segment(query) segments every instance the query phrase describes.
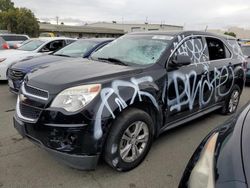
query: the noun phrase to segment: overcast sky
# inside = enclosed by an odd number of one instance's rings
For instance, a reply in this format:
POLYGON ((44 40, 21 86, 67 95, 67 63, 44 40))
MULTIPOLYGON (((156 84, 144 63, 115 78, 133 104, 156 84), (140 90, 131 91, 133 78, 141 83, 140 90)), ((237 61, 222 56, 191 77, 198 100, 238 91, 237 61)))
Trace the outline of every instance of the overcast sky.
POLYGON ((147 21, 150 23, 159 23, 184 25, 186 29, 205 29, 206 25, 210 28, 224 28, 230 26, 239 26, 247 28, 250 28, 250 0, 172 0, 11 0, 19 7, 26 7, 32 10, 39 19, 54 21, 56 16, 59 16, 59 21, 71 24, 82 24, 86 22, 104 21, 133 22, 140 23, 147 21))

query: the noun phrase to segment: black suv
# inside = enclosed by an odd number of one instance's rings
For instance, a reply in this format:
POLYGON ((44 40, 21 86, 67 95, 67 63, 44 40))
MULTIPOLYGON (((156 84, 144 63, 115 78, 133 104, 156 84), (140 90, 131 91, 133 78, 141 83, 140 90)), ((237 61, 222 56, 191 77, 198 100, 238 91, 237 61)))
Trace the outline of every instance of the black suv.
POLYGON ((123 36, 93 54, 90 60, 74 60, 70 62, 50 64, 35 70, 26 76, 19 93, 14 120, 14 125, 21 134, 44 148, 60 160, 73 167, 80 169, 95 169, 99 156, 103 156, 106 162, 115 169, 121 171, 131 170, 141 163, 147 154, 154 138, 165 131, 218 109, 224 114, 235 113, 244 84, 245 76, 243 65, 245 61, 238 43, 235 39, 203 32, 186 32, 177 33, 163 32, 132 33, 123 36))

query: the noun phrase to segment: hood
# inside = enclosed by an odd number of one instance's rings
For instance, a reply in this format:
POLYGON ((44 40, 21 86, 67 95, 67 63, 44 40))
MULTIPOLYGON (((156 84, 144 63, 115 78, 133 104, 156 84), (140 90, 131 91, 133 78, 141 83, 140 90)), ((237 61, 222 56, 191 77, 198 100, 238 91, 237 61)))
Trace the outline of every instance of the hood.
POLYGON ((30 53, 34 53, 33 52, 20 50, 10 49, 8 50, 6 50, 0 51, 0 58, 5 58, 10 57, 14 55, 21 55, 30 53))
POLYGON ((64 59, 69 59, 69 57, 65 57, 50 55, 45 55, 41 56, 37 56, 30 58, 32 59, 24 60, 20 61, 11 66, 12 69, 20 70, 27 73, 34 69, 39 67, 40 66, 47 64, 52 63, 59 61, 66 60, 64 59))
POLYGON ((67 61, 50 64, 45 65, 33 70, 26 78, 28 80, 28 84, 42 89, 47 90, 52 94, 56 94, 64 89, 78 85, 82 85, 92 83, 101 83, 111 79, 115 79, 115 77, 119 78, 133 74, 134 75, 142 72, 142 68, 111 64, 111 63, 102 62, 94 61, 86 59, 71 59, 67 61))

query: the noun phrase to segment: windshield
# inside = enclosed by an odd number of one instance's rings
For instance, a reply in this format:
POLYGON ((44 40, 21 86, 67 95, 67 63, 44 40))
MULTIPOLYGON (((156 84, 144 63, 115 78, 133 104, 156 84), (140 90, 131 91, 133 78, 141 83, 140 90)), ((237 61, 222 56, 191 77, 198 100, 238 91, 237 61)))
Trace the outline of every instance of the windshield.
POLYGON ((30 40, 30 41, 24 44, 18 48, 18 50, 31 51, 35 50, 41 46, 41 45, 45 43, 45 41, 39 40, 30 40))
POLYGON ((53 54, 55 55, 59 55, 73 57, 84 57, 84 56, 86 53, 87 52, 95 46, 96 46, 97 42, 85 40, 79 40, 61 49, 55 53, 53 54))
POLYGON ((127 65, 147 65, 156 63, 165 49, 166 49, 169 44, 171 37, 162 35, 125 35, 110 43, 109 44, 93 54, 92 58, 96 60, 110 60, 113 62, 117 62, 119 61, 127 65))
POLYGON ((242 51, 244 55, 249 56, 250 56, 250 46, 242 46, 242 51))

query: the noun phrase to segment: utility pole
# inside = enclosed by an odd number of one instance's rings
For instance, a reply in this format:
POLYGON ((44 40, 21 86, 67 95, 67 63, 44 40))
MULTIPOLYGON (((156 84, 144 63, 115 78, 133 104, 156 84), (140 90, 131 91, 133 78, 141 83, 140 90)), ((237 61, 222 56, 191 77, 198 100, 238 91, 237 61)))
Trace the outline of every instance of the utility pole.
POLYGON ((56 16, 56 20, 57 26, 56 25, 57 29, 57 33, 56 36, 59 36, 59 25, 58 27, 59 23, 59 18, 60 17, 56 16))

